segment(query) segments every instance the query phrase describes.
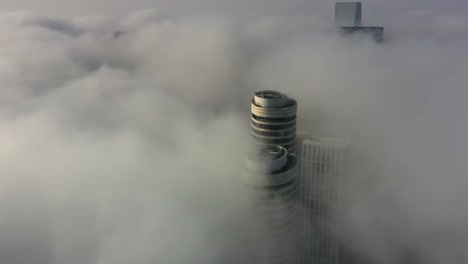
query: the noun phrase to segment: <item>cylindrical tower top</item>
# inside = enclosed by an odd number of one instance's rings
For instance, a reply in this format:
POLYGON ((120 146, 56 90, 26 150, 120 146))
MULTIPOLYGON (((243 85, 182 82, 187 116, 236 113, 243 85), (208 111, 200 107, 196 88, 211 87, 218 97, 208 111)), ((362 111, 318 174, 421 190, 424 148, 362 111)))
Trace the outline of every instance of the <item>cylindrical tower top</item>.
POLYGON ((288 103, 288 99, 286 95, 280 92, 276 91, 268 90, 263 91, 255 92, 254 103, 262 107, 269 108, 278 108, 285 107, 288 103))
POLYGON ((251 124, 253 137, 258 145, 264 147, 273 147, 278 145, 286 148, 288 152, 293 153, 295 148, 297 102, 293 99, 278 91, 265 90, 257 92, 251 102, 251 124))

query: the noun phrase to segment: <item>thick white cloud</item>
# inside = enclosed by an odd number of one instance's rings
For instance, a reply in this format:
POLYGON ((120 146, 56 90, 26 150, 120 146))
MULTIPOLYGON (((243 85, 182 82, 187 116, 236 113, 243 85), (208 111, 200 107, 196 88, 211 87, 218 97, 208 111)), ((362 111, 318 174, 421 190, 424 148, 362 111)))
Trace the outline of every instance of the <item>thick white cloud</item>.
POLYGON ((201 44, 185 52, 186 60, 171 58, 170 53, 177 55, 176 47, 199 36, 188 27, 147 23, 117 38, 113 37, 114 27, 96 30, 89 24, 85 27, 71 21, 55 20, 25 13, 2 15, 4 23, 2 45, 2 100, 0 128, 2 208, 6 209, 0 220, 0 231, 3 237, 0 247, 2 261, 13 263, 123 263, 131 262, 152 263, 157 260, 163 263, 215 263, 226 254, 224 245, 230 236, 224 234, 231 213, 235 211, 241 200, 237 186, 238 167, 247 144, 247 126, 238 113, 222 109, 216 113, 210 108, 219 104, 209 94, 228 87, 231 61, 223 49, 229 50, 229 42, 215 38, 218 33, 206 27, 201 43, 213 43, 208 48, 220 48, 219 57, 212 57, 212 62, 200 67, 208 56, 196 56, 206 48, 201 44), (177 75, 176 64, 186 62, 197 75, 181 72, 177 75), (218 239, 219 250, 213 250, 211 239, 218 239), (198 84, 196 90, 190 90, 192 83, 198 84), (158 62, 158 56, 167 58, 158 62))
MULTIPOLYGON (((150 10, 123 16, 88 16, 72 19, 58 19, 23 11, 0 15, 0 202, 5 211, 0 218, 0 259, 6 263, 220 263, 234 253, 236 219, 244 197, 237 185, 239 170, 248 147, 249 99, 253 90, 278 89, 299 100, 300 127, 314 134, 347 137, 353 140, 353 165, 347 176, 343 239, 350 240, 354 250, 379 263, 397 263, 403 255, 413 255, 422 263, 458 263, 467 256, 463 251, 468 239, 465 233, 468 212, 463 206, 468 199, 463 187, 467 184, 465 162, 468 146, 463 140, 468 131, 465 108, 467 55, 463 52, 466 46, 468 24, 462 16, 430 12, 402 13, 382 16, 388 35, 386 44, 378 45, 361 38, 340 39, 320 16, 296 15, 282 4, 273 1, 272 8, 281 11, 247 21, 209 17, 172 17, 150 10)), ((85 1, 79 5, 90 14, 94 12, 85 1)), ((11 3, 5 2, 0 7, 12 8, 11 3)), ((78 7, 74 1, 69 8, 78 7)))

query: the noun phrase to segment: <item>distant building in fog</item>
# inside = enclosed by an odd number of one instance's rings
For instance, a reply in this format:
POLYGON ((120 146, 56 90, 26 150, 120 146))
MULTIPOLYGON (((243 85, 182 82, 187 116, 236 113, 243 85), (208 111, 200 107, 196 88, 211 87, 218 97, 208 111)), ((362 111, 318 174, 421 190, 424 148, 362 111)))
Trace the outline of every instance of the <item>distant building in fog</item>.
POLYGON ((302 152, 300 153, 301 165, 299 187, 299 226, 298 263, 303 264, 338 264, 340 255, 339 242, 336 237, 339 228, 336 216, 336 208, 340 203, 340 185, 339 187, 340 178, 343 174, 345 155, 346 150, 349 144, 348 140, 318 137, 312 137, 302 142, 302 152))
POLYGON ((337 2, 335 5, 335 25, 338 27, 361 26, 362 8, 362 2, 337 2))
POLYGON ((370 36, 374 41, 379 42, 377 43, 383 42, 384 28, 382 27, 340 27, 339 30, 340 34, 344 35, 343 36, 355 34, 361 34, 370 36))
POLYGON ((337 2, 335 5, 335 24, 338 30, 342 35, 361 34, 368 35, 377 42, 382 42, 384 34, 384 27, 368 26, 361 26, 362 8, 362 2, 337 2))

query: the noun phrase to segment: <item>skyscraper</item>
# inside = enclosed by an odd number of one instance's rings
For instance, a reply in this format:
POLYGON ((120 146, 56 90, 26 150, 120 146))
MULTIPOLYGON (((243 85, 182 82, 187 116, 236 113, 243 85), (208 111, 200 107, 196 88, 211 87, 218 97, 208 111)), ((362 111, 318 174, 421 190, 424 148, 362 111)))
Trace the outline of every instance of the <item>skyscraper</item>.
POLYGON ((298 263, 331 264, 337 264, 339 260, 339 246, 336 237, 339 228, 336 217, 336 207, 340 202, 340 188, 339 184, 343 171, 345 153, 349 144, 348 140, 318 137, 312 137, 303 141, 302 145, 301 160, 301 167, 299 187, 299 228, 298 263))
POLYGON ((379 42, 383 42, 384 29, 383 27, 369 26, 361 26, 362 8, 362 2, 337 2, 335 5, 335 24, 339 32, 343 35, 360 34, 367 35, 371 36, 374 41, 379 42))
POLYGON ((297 236, 296 208, 297 202, 297 161, 295 155, 287 152, 285 148, 279 146, 265 149, 259 149, 250 154, 247 160, 243 177, 245 189, 249 198, 251 199, 247 212, 248 218, 247 230, 245 230, 246 238, 246 259, 242 263, 263 264, 294 264, 297 256, 296 246, 297 236))
POLYGON ((261 147, 268 147, 283 146, 289 152, 293 153, 296 146, 296 122, 297 102, 293 99, 288 98, 285 94, 275 91, 267 91, 256 92, 254 97, 251 102, 251 130, 256 143, 261 147))

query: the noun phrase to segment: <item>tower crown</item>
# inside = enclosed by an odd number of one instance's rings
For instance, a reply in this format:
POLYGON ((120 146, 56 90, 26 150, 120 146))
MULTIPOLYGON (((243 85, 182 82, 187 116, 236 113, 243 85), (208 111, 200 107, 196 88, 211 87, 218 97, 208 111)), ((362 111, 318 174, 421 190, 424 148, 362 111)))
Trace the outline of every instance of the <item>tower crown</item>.
POLYGON ((293 99, 289 98, 281 92, 269 90, 256 92, 251 104, 251 130, 256 143, 259 147, 271 148, 277 146, 283 146, 289 152, 294 153, 295 145, 297 102, 293 99))
POLYGON ((255 93, 254 101, 258 106, 268 108, 276 108, 285 107, 288 103, 288 99, 286 95, 277 91, 267 90, 266 91, 262 91, 258 92, 255 93))

